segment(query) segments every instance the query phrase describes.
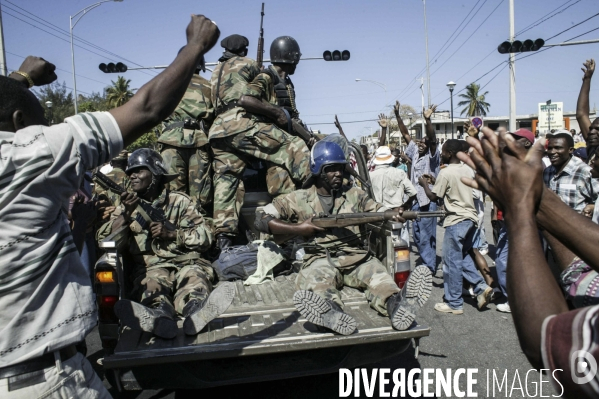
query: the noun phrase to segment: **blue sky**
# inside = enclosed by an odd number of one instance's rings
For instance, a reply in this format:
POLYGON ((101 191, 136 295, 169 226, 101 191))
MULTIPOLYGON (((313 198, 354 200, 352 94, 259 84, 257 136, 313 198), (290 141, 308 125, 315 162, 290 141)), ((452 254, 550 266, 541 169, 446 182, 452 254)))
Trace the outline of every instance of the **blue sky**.
MULTIPOLYGON (((413 79, 424 76, 425 58, 422 0, 368 0, 325 1, 266 1, 264 26, 266 55, 273 38, 288 34, 298 40, 304 57, 321 56, 324 50, 351 50, 351 60, 346 62, 302 61, 293 77, 296 88, 298 109, 304 122, 327 133, 334 132, 333 119, 336 113, 350 137, 357 137, 377 128, 376 122, 348 123, 372 119, 397 99, 418 109, 421 102, 419 83, 413 79), (381 82, 387 86, 387 96, 381 87, 367 82, 355 82, 356 78, 381 82)), ((259 29, 261 1, 125 0, 121 3, 105 3, 85 16, 75 28, 75 35, 117 55, 110 55, 84 44, 79 44, 97 54, 75 47, 78 91, 86 93, 101 91, 117 74, 104 74, 98 68, 99 62, 122 61, 132 67, 135 63, 145 66, 168 64, 185 43, 185 29, 191 13, 202 13, 216 21, 223 37, 236 32, 249 38, 250 56, 255 57, 259 29)), ((508 37, 508 0, 427 0, 432 103, 441 103, 439 109, 448 110, 450 105, 446 83, 452 80, 457 83, 456 91, 490 71, 480 82, 489 93, 490 115, 508 115, 508 69, 503 65, 491 71, 508 57, 496 51, 497 45, 508 37), (445 44, 469 13, 455 41, 445 44)), ((1 0, 8 69, 17 69, 25 56, 31 54, 43 57, 57 64, 59 81, 72 88, 70 44, 68 36, 42 24, 38 17, 68 32, 70 15, 91 4, 95 0, 1 0)), ((574 110, 582 76, 580 68, 587 58, 599 58, 599 44, 553 48, 516 62, 517 114, 537 113, 537 103, 548 100, 563 101, 565 110, 574 110)), ((555 9, 564 11, 522 34, 519 39, 548 38, 598 13, 598 0, 515 0, 516 33, 555 9)), ((598 16, 548 41, 558 43, 599 27, 598 16)), ((138 89, 156 73, 131 71, 124 74, 138 89)), ((206 55, 207 61, 216 61, 223 50, 218 44, 206 55)), ((595 83, 591 92, 591 107, 599 100, 599 83, 595 83)), ((599 38, 598 29, 574 40, 599 38)))

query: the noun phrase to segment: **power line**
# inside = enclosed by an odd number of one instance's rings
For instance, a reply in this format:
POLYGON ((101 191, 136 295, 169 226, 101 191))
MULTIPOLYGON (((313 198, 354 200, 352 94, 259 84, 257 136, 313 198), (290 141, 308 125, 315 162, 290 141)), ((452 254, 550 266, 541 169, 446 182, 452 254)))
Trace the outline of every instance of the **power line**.
POLYGON ((596 14, 586 19, 581 22, 574 25, 566 29, 551 37, 545 40, 548 41, 570 30, 590 20, 591 19, 596 17, 599 16, 599 13, 596 14))
MULTIPOLYGON (((27 15, 5 4, 3 6, 31 20, 36 23, 40 24, 44 27, 52 30, 70 38, 70 32, 38 16, 8 0, 2 0, 6 3, 8 3, 30 15, 27 15)), ((144 66, 133 61, 112 52, 93 43, 74 35, 73 38, 83 44, 105 53, 111 55, 116 59, 125 61, 138 66, 144 66)), ((11 14, 7 13, 8 15, 56 37, 64 41, 66 40, 38 27, 11 14)), ((76 46, 105 58, 106 56, 94 52, 90 50, 75 44, 76 46)), ((139 71, 153 77, 158 72, 152 71, 152 75, 146 71, 139 71)))
POLYGON ((531 29, 552 18, 557 15, 561 14, 562 13, 569 8, 580 2, 581 0, 576 1, 575 3, 571 4, 562 10, 557 12, 554 14, 548 17, 546 17, 562 7, 566 6, 566 5, 575 0, 570 0, 567 2, 559 6, 555 9, 546 14, 538 19, 538 20, 533 22, 515 34, 515 36, 521 35, 523 33, 531 29))

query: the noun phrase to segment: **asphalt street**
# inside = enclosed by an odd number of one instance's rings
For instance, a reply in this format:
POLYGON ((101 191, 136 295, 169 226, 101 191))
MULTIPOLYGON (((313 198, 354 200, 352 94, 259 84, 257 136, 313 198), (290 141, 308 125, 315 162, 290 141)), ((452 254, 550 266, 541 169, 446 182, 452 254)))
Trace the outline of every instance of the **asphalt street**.
MULTIPOLYGON (((479 311, 473 298, 465 298, 464 315, 441 314, 433 309, 434 303, 442 301, 443 291, 442 271, 433 278, 433 291, 430 299, 418 315, 418 321, 431 327, 431 335, 420 340, 419 356, 415 360, 415 351, 412 347, 401 355, 367 367, 371 370, 376 368, 403 369, 409 370, 413 368, 452 369, 478 369, 474 376, 477 381, 472 387, 479 397, 510 397, 514 398, 558 395, 549 382, 550 375, 542 375, 543 384, 538 383, 541 377, 536 371, 529 372, 531 367, 520 348, 511 314, 498 312, 495 304, 504 302, 505 298, 498 298, 485 310, 479 311), (498 381, 493 385, 493 370, 498 381), (498 386, 503 381, 501 391, 498 386)), ((277 398, 334 398, 339 396, 339 374, 330 374, 276 381, 231 386, 193 391, 158 391, 128 392, 125 396, 116 392, 104 378, 104 382, 114 397, 137 398, 167 398, 234 397, 240 394, 244 397, 277 398)), ((102 369, 97 360, 104 356, 96 331, 87 337, 88 358, 102 377, 102 369)), ((490 249, 486 259, 495 274, 492 260, 494 252, 489 214, 491 206, 487 206, 485 222, 490 249)), ((441 246, 444 230, 441 226, 437 228, 437 242, 438 262, 441 263, 441 246)), ((412 260, 416 265, 420 260, 415 248, 412 244, 412 260)), ((466 390, 465 378, 460 378, 460 390, 466 390)), ((379 397, 378 385, 374 397, 379 397)))

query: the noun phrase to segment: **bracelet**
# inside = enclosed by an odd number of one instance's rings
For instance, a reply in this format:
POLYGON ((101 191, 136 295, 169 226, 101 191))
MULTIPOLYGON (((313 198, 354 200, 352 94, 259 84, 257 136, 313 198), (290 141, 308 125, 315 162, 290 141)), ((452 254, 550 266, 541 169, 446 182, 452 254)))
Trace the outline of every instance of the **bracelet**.
POLYGON ((13 73, 20 75, 26 79, 28 83, 28 88, 30 88, 34 86, 34 82, 30 76, 30 75, 25 72, 19 71, 14 71, 13 73))

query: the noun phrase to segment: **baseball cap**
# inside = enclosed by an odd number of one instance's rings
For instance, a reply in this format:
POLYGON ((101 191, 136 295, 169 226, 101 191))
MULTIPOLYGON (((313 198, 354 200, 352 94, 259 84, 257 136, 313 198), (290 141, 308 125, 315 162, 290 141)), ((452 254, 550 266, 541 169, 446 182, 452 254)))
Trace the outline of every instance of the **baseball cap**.
POLYGON ((390 164, 393 162, 394 158, 389 147, 387 146, 380 146, 375 152, 375 158, 373 162, 373 164, 377 165, 390 164))
POLYGON ((525 138, 531 143, 535 143, 535 137, 533 133, 529 130, 521 128, 522 129, 519 129, 514 132, 509 132, 514 136, 525 138))

